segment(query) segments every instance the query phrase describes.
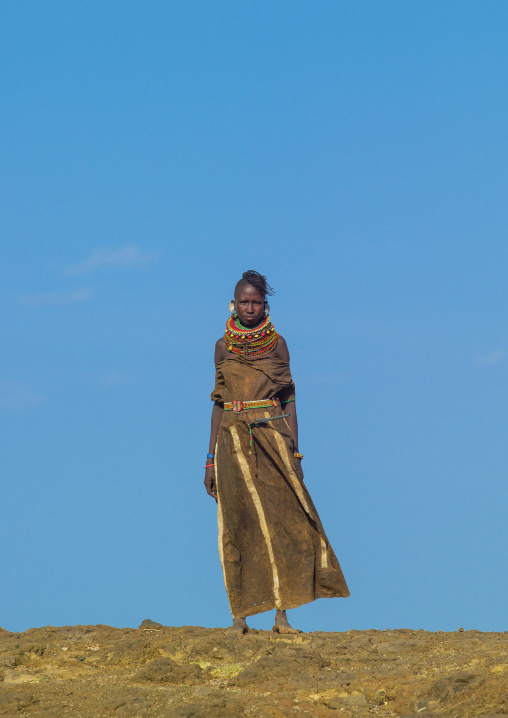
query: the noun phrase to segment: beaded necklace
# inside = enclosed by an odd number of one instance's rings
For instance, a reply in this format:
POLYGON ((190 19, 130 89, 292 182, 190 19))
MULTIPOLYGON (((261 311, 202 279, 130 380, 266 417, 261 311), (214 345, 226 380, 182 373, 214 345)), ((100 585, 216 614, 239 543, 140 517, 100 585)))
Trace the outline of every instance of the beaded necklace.
POLYGON ((270 321, 269 316, 266 316, 260 324, 254 328, 248 328, 243 326, 237 316, 233 315, 227 321, 224 339, 227 347, 230 352, 248 357, 264 355, 274 349, 278 341, 279 335, 270 321))

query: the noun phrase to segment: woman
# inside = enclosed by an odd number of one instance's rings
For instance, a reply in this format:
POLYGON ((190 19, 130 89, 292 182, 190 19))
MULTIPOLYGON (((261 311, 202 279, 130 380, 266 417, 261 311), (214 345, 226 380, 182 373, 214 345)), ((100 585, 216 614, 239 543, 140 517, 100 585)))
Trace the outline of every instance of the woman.
POLYGON ((285 340, 275 330, 270 321, 266 296, 274 293, 263 275, 251 270, 244 273, 236 286, 224 337, 217 341, 215 349, 216 381, 211 397, 214 402, 212 413, 210 444, 205 467, 205 488, 218 504, 219 550, 233 621, 230 632, 247 633, 246 617, 276 608, 274 631, 281 633, 296 633, 288 622, 285 611, 322 597, 347 597, 349 592, 339 564, 325 534, 318 515, 303 481, 294 388, 289 366, 289 354, 285 340))

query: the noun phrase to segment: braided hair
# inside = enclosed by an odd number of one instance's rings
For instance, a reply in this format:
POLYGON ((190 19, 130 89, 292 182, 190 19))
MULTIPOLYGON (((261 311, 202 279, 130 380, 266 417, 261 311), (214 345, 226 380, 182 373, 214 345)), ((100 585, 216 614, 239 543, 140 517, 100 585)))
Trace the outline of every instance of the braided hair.
POLYGON ((236 286, 237 287, 247 283, 254 287, 263 297, 271 296, 275 293, 272 287, 268 284, 266 276, 262 275, 254 270, 249 270, 243 273, 242 279, 240 279, 236 286))

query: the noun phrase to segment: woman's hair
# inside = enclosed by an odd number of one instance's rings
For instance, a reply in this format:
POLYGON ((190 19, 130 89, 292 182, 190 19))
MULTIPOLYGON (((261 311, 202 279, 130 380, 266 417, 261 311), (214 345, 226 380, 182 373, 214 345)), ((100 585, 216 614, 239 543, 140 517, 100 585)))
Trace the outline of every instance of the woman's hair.
POLYGON ((271 296, 275 293, 272 287, 268 283, 266 277, 254 270, 249 270, 244 272, 241 280, 237 284, 237 286, 247 283, 251 285, 264 297, 267 295, 271 296))

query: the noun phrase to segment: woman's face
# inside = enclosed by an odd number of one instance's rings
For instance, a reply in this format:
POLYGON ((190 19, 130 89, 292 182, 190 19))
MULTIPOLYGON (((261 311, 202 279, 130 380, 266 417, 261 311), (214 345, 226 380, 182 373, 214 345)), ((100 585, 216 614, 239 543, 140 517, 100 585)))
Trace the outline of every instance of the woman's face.
POLYGON ((246 284, 237 288, 235 292, 235 304, 238 317, 241 323, 246 327, 254 327, 262 320, 264 309, 264 298, 251 284, 246 284))

